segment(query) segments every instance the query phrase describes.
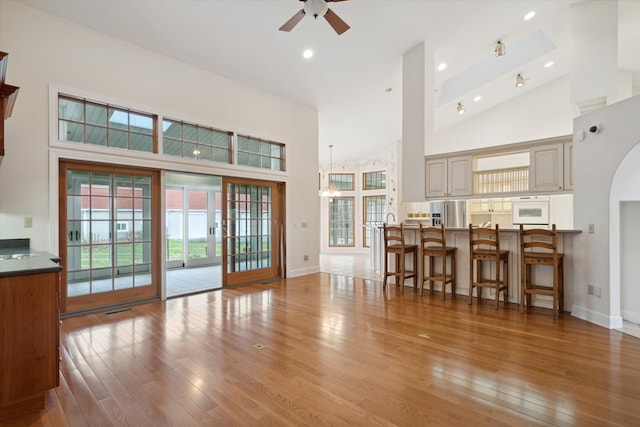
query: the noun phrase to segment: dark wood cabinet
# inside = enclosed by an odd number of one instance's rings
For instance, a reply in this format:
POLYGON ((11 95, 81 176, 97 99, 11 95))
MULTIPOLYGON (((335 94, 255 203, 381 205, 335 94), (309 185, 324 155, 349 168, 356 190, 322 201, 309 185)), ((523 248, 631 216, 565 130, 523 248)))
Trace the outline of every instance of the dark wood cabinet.
POLYGON ((27 412, 39 410, 44 407, 46 390, 59 386, 59 324, 60 272, 49 272, 45 273, 0 277, 0 367, 1 371, 0 382, 0 421, 18 416, 27 412))

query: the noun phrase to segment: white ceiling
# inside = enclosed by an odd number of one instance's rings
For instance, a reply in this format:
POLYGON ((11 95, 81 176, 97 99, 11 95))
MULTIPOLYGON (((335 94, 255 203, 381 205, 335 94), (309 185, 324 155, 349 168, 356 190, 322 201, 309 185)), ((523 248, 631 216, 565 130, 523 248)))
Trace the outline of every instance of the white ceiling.
MULTIPOLYGON (((576 0, 442 0, 352 0, 329 4, 330 8, 352 27, 339 37, 324 19, 307 16, 289 33, 278 31, 279 27, 303 7, 303 3, 296 0, 22 0, 29 5, 245 84, 315 108, 319 111, 320 162, 329 161, 329 144, 334 144, 333 161, 356 158, 401 139, 401 66, 403 53, 424 41, 435 50, 435 63, 447 62, 447 69, 436 73, 436 129, 441 129, 569 73, 568 36, 569 5, 576 0), (496 58, 492 50, 499 39, 508 47, 506 56, 496 58), (514 84, 517 73, 522 73, 527 82, 524 88, 516 88, 514 84), (467 111, 463 117, 454 110, 458 102, 465 104, 467 111), (306 61, 300 54, 309 47, 316 53, 306 61), (537 13, 531 21, 524 22, 523 17, 529 10, 537 13), (543 67, 550 59, 556 64, 550 68, 543 67), (482 101, 472 102, 475 95, 482 95, 482 101)), ((640 0, 619 0, 619 68, 634 72, 634 82, 640 80, 640 0)))

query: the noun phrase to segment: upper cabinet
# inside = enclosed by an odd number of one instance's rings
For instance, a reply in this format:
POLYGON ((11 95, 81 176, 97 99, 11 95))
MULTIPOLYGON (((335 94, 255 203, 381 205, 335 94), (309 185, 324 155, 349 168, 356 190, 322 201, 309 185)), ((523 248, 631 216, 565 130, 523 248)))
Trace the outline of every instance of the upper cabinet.
POLYGON ((472 195, 472 156, 459 156, 454 157, 426 160, 426 198, 449 197, 468 196, 472 195))
POLYGON ((5 84, 5 77, 8 59, 8 54, 4 52, 0 52, 0 157, 4 155, 4 121, 10 117, 16 100, 19 88, 11 85, 5 84))
POLYGON ((440 154, 425 158, 425 199, 479 197, 505 197, 522 196, 531 193, 557 194, 570 192, 573 188, 572 169, 572 135, 464 151, 450 154, 440 154))
POLYGON ((572 145, 569 143, 565 143, 531 148, 530 155, 529 190, 533 192, 554 192, 572 189, 572 145))

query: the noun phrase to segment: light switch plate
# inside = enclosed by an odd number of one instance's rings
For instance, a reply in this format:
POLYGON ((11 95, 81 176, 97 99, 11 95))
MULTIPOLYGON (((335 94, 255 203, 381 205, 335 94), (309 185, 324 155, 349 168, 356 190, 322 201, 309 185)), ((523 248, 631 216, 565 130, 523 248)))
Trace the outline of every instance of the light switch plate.
POLYGON ((33 224, 33 218, 31 217, 24 217, 24 228, 32 228, 33 224))

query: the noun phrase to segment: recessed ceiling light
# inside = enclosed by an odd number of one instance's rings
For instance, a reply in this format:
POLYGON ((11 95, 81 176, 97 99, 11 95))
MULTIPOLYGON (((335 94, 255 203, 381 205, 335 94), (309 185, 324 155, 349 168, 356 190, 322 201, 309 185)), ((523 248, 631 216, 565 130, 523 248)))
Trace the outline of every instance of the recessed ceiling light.
POLYGON ((478 95, 474 97, 473 100, 475 102, 477 102, 481 100, 483 98, 479 95, 478 95))
POLYGON ((311 58, 314 54, 314 52, 310 49, 306 49, 305 51, 304 49, 302 56, 306 59, 307 59, 311 58))
POLYGON ((534 11, 530 11, 523 17, 524 21, 528 21, 532 19, 535 15, 535 13, 534 11))
POLYGON ((555 64, 554 63, 553 61, 549 61, 543 65, 545 66, 543 67, 547 68, 551 67, 555 64))
POLYGON ((438 66, 438 71, 442 71, 446 69, 447 68, 447 64, 445 63, 440 63, 438 66))

